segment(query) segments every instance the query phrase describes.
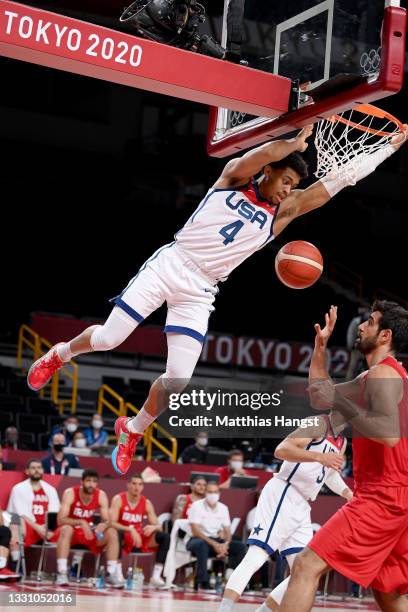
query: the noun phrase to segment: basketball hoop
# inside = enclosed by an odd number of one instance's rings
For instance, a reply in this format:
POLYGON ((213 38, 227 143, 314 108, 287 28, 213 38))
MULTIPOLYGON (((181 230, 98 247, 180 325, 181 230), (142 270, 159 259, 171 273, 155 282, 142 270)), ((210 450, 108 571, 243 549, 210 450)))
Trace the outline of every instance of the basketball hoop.
POLYGON ((371 155, 389 144, 393 136, 404 131, 404 126, 399 120, 389 113, 375 106, 368 104, 363 104, 337 115, 324 119, 318 123, 315 139, 315 144, 317 151, 317 169, 314 176, 321 178, 332 172, 343 172, 351 178, 351 184, 355 183, 356 160, 361 160, 361 156, 371 155))

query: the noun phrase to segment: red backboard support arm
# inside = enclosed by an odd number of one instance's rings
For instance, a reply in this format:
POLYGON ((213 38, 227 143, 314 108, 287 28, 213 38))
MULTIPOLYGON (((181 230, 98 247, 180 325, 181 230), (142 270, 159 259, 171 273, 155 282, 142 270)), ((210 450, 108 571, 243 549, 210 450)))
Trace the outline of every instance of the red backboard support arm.
POLYGON ((382 31, 382 49, 380 73, 374 82, 365 82, 340 93, 330 95, 314 103, 309 104, 291 112, 285 113, 275 119, 263 122, 257 126, 247 127, 234 133, 223 136, 216 134, 216 126, 219 109, 212 108, 210 113, 207 148, 209 155, 219 157, 229 156, 301 127, 307 124, 351 108, 357 104, 372 102, 396 93, 400 90, 403 84, 404 72, 406 28, 406 9, 390 6, 385 9, 382 31))
POLYGON ((288 110, 292 84, 289 79, 144 39, 114 30, 18 3, 1 0, 0 5, 0 55, 134 87, 202 103, 207 105, 225 107, 260 116, 276 117, 288 110))

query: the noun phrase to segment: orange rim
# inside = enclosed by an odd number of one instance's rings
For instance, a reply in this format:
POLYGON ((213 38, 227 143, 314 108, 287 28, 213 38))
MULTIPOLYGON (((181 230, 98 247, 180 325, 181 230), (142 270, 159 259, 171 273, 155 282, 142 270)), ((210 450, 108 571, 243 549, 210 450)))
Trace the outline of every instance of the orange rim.
MULTIPOLYGON (((352 110, 355 110, 363 114, 370 115, 382 119, 387 119, 395 124, 400 133, 404 131, 404 126, 395 116, 371 104, 356 105, 352 110)), ((376 130, 373 128, 367 127, 349 120, 340 115, 335 115, 328 119, 334 122, 335 120, 365 132, 381 136, 391 136, 395 135, 395 132, 387 132, 376 130)))

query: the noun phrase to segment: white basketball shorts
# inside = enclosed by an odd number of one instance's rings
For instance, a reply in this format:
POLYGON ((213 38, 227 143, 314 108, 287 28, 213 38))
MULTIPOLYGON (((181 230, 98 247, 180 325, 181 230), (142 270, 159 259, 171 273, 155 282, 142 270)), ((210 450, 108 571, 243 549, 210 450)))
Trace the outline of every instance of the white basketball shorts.
POLYGON ((137 274, 119 296, 115 297, 111 301, 121 308, 137 321, 141 322, 166 301, 168 310, 164 331, 185 334, 203 343, 207 332, 209 316, 214 309, 213 305, 218 289, 215 282, 206 277, 196 264, 190 260, 180 246, 175 243, 171 243, 162 247, 157 251, 142 266, 137 274))
POLYGON ((306 499, 290 484, 274 476, 265 486, 262 491, 256 509, 254 526, 247 541, 247 545, 255 545, 260 547, 270 554, 278 550, 282 556, 298 553, 306 546, 313 536, 310 513, 310 506, 306 499))

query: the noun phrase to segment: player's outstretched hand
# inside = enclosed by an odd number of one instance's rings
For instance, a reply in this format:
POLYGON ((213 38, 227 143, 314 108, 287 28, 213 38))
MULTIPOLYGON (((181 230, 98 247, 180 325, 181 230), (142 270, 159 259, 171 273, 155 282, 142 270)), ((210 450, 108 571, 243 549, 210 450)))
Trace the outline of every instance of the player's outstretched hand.
POLYGON ((404 131, 397 134, 391 139, 391 143, 393 147, 397 150, 407 141, 408 137, 408 125, 404 123, 404 131))
POLYGON ((316 348, 325 348, 332 333, 334 329, 337 318, 337 306, 331 305, 329 312, 325 314, 325 327, 322 329, 318 323, 314 325, 315 331, 316 331, 315 344, 316 348))
POLYGON ((319 462, 324 466, 335 470, 340 472, 343 466, 344 460, 344 456, 340 454, 334 453, 322 453, 321 459, 319 462))
POLYGON ((309 124, 311 125, 306 125, 299 133, 296 138, 297 144, 297 150, 300 152, 305 152, 308 147, 307 139, 312 135, 313 131, 313 124, 309 124))

